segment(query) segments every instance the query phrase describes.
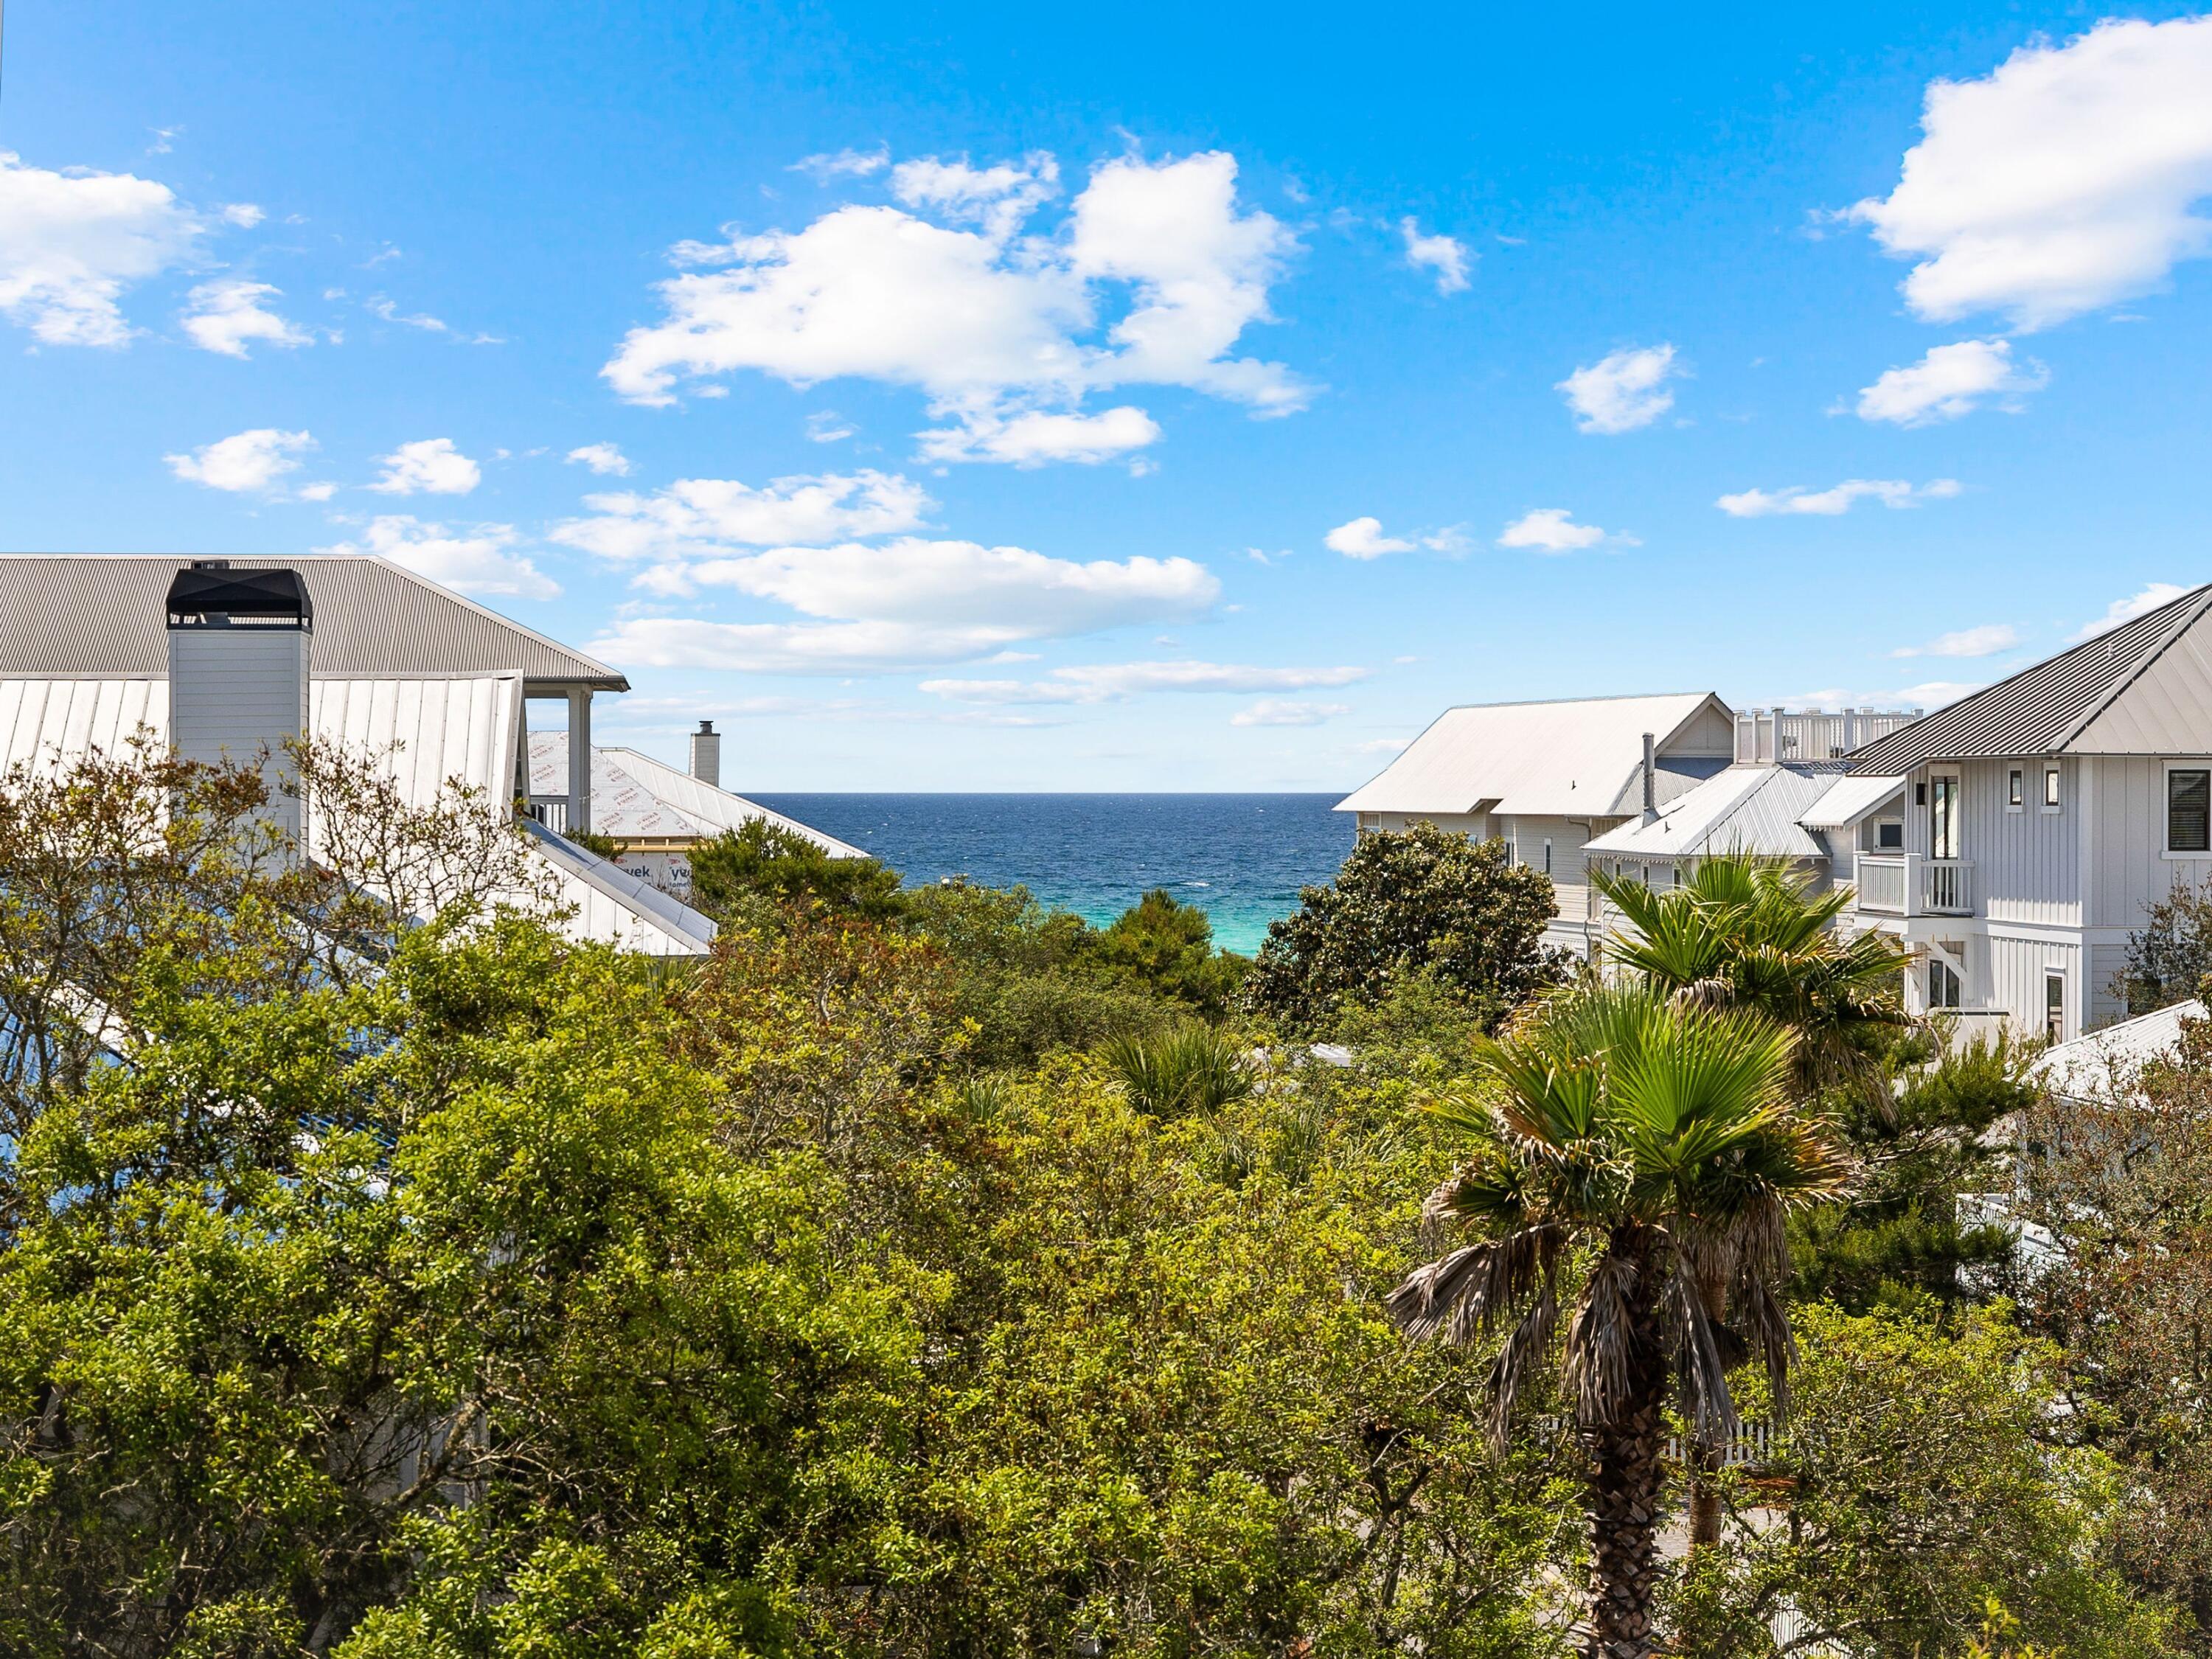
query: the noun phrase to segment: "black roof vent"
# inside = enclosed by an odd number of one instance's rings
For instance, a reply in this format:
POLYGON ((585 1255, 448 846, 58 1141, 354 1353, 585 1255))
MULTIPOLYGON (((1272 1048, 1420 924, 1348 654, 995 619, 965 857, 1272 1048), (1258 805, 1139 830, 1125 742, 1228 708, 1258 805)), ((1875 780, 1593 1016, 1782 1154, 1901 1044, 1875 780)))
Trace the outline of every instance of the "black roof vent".
POLYGON ((233 569, 227 560, 195 561, 174 576, 167 593, 167 610, 169 628, 246 626, 312 629, 313 608, 305 584, 297 572, 288 568, 233 569))

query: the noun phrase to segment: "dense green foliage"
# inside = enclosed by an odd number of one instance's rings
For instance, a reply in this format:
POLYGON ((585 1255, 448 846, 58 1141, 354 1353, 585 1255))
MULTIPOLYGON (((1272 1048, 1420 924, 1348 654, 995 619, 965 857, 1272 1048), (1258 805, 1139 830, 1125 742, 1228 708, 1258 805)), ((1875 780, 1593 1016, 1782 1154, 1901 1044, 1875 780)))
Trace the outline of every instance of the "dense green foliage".
POLYGON ((707 915, 732 919, 757 905, 811 902, 837 911, 882 921, 900 914, 905 900, 899 875, 873 859, 834 856, 806 836, 763 817, 750 819, 741 828, 692 848, 689 855, 693 900, 707 915))
MULTIPOLYGON (((2018 1085, 1985 1056, 1911 1074, 1897 1122, 1820 1118, 1723 1059, 1757 1018, 1640 1003, 1653 1027, 1637 1045, 1595 1031, 1589 998, 1521 1013, 1500 1050, 1475 1043, 1542 975, 1518 897, 1514 972, 1462 974, 1480 952, 1413 951, 1328 1015, 1349 1064, 1224 1006, 1226 967, 1182 908, 1152 899, 1105 930, 983 888, 809 877, 774 846, 742 866, 711 957, 667 973, 564 941, 500 820, 461 801, 414 817, 385 799, 323 868, 267 857, 248 822, 253 781, 155 763, 95 766, 47 790, 10 780, 0 855, 0 1651, 45 1659, 744 1659, 1118 1655, 1565 1659, 1591 1565, 1584 1376, 1512 1321, 1465 1346, 1407 1342, 1389 1298, 1423 1251, 1420 1195, 1449 1181, 1446 1210, 1493 1240, 1510 1199, 1564 1217, 1575 1181, 1654 1238, 1655 1268, 1711 1247, 1667 1194, 1692 1193, 1700 1224, 1775 1146, 1942 1132, 1896 1162, 1929 1216, 1945 1185, 1985 1179, 1965 1146, 2018 1085), (1607 1103, 1604 1134, 1558 1134, 1553 1159, 1516 1112, 1571 1109, 1582 1076, 1607 1103), (1520 1174, 1474 1203, 1472 1164, 1520 1174), (1550 1081, 1493 1060, 1545 1052, 1550 1081)), ((1966 1652, 1987 1620, 1991 1651, 2169 1652, 2163 1607, 2197 1598, 2207 1459, 2191 1299, 2212 1257, 2197 1203, 2212 1167, 2185 1142, 2118 1228, 2064 1233, 2065 1268, 2025 1295, 2026 1334, 2002 1305, 1867 1316, 1800 1303, 1794 1404, 1768 1466, 1732 1478, 1724 1544, 1656 1572, 1658 1630, 1679 1652, 1765 1654, 1764 1613, 1790 1603, 1856 1659, 1966 1652)), ((1549 1259, 1571 1299, 1614 1245, 1594 1223, 1549 1259)), ((1930 1281, 1831 1268, 1821 1285, 1863 1304, 1930 1281)), ((1718 1342, 1729 1399, 1766 1422, 1764 1386, 1718 1342)), ((1665 1521, 1683 1488, 1663 1454, 1653 1490, 1665 1521)), ((329 769, 324 787, 377 806, 373 782, 329 769)))
POLYGON ((1537 871, 1515 865, 1503 841, 1475 842, 1425 823, 1403 832, 1362 834, 1332 884, 1303 888, 1297 913, 1272 925, 1244 988, 1249 1006, 1296 1030, 1323 1033, 1347 1010, 1383 1000, 1398 981, 1419 974, 1468 1006, 1486 1028, 1493 1028, 1507 1012, 1559 978, 1561 971, 1541 945, 1542 929, 1556 913, 1550 881, 1537 871))

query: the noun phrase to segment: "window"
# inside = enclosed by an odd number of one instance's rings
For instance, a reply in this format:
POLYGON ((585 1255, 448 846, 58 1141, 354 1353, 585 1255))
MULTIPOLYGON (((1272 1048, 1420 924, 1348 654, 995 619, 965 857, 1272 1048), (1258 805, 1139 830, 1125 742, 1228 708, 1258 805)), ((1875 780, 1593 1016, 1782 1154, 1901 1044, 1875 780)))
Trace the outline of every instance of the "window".
POLYGON ((1949 963, 1940 958, 1931 956, 1928 963, 1928 1006, 1930 1010, 1957 1009, 1962 1005, 1962 987, 1960 975, 1949 963))
POLYGON ((1902 850, 1905 843, 1904 822, 1899 818, 1885 818, 1875 821, 1875 845, 1878 851, 1902 850))
POLYGON ((2065 975, 2063 969, 2048 969, 2045 975, 2045 1026, 2047 1037, 2053 1043, 2063 1041, 2065 1028, 2065 975))
POLYGON ((2056 766, 2046 766, 2044 770, 2043 795, 2043 809, 2046 811, 2056 811, 2061 807, 2060 782, 2060 769, 2056 766))
POLYGON ((1960 780, 1954 776, 1938 776, 1929 779, 1929 857, 1940 860, 1959 859, 1959 799, 1960 780))
POLYGON ((2203 853, 2212 850, 2212 769, 2196 768, 2171 768, 2166 774, 2167 798, 2167 851, 2173 853, 2203 853))
POLYGON ((2022 769, 2014 768, 2008 771, 2008 810, 2016 811, 2022 809, 2024 803, 2024 773, 2022 769))
POLYGON ((1545 838, 1542 842, 1543 872, 1548 877, 1553 872, 1553 843, 1550 838, 1545 838))

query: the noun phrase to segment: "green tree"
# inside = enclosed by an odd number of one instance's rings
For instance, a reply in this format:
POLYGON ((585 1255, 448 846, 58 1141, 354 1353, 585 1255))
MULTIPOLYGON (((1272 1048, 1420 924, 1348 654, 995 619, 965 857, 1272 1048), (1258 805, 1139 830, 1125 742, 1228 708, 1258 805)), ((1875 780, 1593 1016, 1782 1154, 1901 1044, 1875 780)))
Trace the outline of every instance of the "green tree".
POLYGON ((27 1655, 598 1653, 650 1650, 672 1630, 773 1653, 866 1528, 881 1459, 895 1458, 915 1356, 914 1294, 823 1258, 836 1182, 814 1157, 740 1159, 717 1137, 708 1079, 666 1053, 658 991, 627 964, 516 921, 459 932, 434 924, 402 940, 375 981, 244 999, 206 995, 183 973, 140 995, 137 1035, 37 1120, 13 1162, 24 1196, 0 1262, 0 1648, 27 1655))
POLYGON ((2212 975, 2212 888, 2184 884, 2175 888, 2167 897, 2148 905, 2145 925, 2130 937, 2118 986, 2130 1015, 2140 1015, 2202 995, 2208 975, 2212 975))
POLYGON ((1592 1559, 1589 1653, 1609 1659, 1641 1659, 1655 1651, 1656 1532, 1662 1509, 1662 1443, 1670 1398, 1702 1436, 1719 1439, 1737 1420, 1725 1372, 1754 1352, 1778 1388, 1787 1368, 1791 1338, 1781 1302, 1783 1222, 1789 1210, 1832 1198, 1844 1184, 1844 1152, 1821 1124, 1790 1110, 1791 1036, 1753 1012, 1676 1007, 1639 988, 1611 988, 1555 999, 1480 1056, 1486 1089, 1446 1095, 1439 1110, 1474 1141, 1474 1154, 1429 1197, 1424 1216, 1474 1238, 1409 1275, 1391 1297, 1409 1335, 1470 1343, 1507 1331, 1489 1374, 1494 1431, 1502 1439, 1514 1399, 1554 1353, 1591 1462, 1586 1499, 1592 1559), (1718 1283, 1743 1334, 1723 1323, 1704 1287, 1718 1283), (1563 1325, 1562 1291, 1571 1291, 1575 1304, 1563 1325))
POLYGON ((1097 936, 1098 959, 1148 989, 1182 1003, 1207 1018, 1218 1018, 1228 1011, 1246 966, 1243 959, 1214 949, 1210 920, 1199 907, 1179 903, 1165 889, 1150 890, 1097 936))
POLYGON ((832 911, 885 921, 899 915, 906 903, 899 874, 872 858, 834 856, 809 837, 763 818, 752 818, 738 829, 694 848, 689 854, 693 903, 719 921, 741 921, 763 904, 778 908, 819 904, 832 911))
POLYGON ((1302 889, 1298 912, 1272 925, 1244 988, 1249 1006, 1300 1030, 1322 1031, 1346 1005, 1376 1003, 1403 975, 1423 973, 1474 1009, 1493 1028, 1507 1012, 1558 980, 1561 967, 1541 944, 1542 930, 1556 912, 1550 881, 1540 872, 1515 865, 1503 841, 1476 842, 1425 823, 1402 832, 1363 834, 1331 884, 1302 889))
POLYGON ((1676 1643, 1686 1652, 1773 1654, 1770 1625, 1787 1607, 1798 1650, 1887 1659, 1972 1650, 1992 1599, 2002 1602, 2008 1637, 2078 1659, 2115 1659, 2179 1652, 2170 1610, 2130 1593, 2114 1568, 2112 1546, 2133 1504, 2118 1467, 2098 1451, 2058 1444, 2053 1406, 2065 1382, 2060 1352, 2017 1328, 2002 1306, 1976 1311, 1948 1333, 1930 1316, 1885 1310, 1863 1316, 1815 1304, 1796 1311, 1800 1358, 1793 1369, 1790 1418, 1755 1480, 1739 1483, 1736 1518, 1721 1548, 1695 1557, 1675 1601, 1676 1643), (1786 1526, 1759 1511, 1778 1502, 1789 1510, 1786 1526))

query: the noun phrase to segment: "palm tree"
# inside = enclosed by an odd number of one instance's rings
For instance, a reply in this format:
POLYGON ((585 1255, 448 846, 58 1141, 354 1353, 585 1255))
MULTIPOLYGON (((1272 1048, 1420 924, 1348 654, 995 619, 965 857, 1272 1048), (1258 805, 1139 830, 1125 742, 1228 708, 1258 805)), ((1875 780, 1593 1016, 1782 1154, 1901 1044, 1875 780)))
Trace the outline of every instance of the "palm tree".
POLYGON ((1858 1042, 1871 1027, 1903 1025, 1902 978, 1910 957, 1895 938, 1877 929, 1840 939, 1833 923, 1852 901, 1848 886, 1818 893, 1781 860, 1727 853, 1699 860, 1686 883, 1662 891, 1592 866, 1591 879, 1633 931, 1616 931, 1607 945, 1607 961, 1636 975, 1658 991, 1714 1006, 1754 1008, 1797 1034, 1796 1085, 1804 1097, 1839 1082, 1879 1091, 1881 1073, 1858 1042))
POLYGON ((1753 1012, 1678 1006, 1639 986, 1596 988, 1540 1003, 1504 1038, 1480 1046, 1478 1089, 1444 1099, 1438 1112, 1474 1139, 1473 1156, 1424 1205, 1425 1235, 1461 1229, 1473 1239, 1414 1271, 1390 1294, 1389 1306, 1409 1335, 1468 1344, 1507 1333, 1488 1373, 1492 1435, 1502 1441, 1515 1403, 1539 1368, 1554 1358, 1589 1457, 1586 1498, 1593 1559, 1584 1651, 1592 1659, 1643 1659, 1650 1653, 1664 1408, 1674 1399, 1702 1437, 1723 1438, 1736 1425, 1725 1372, 1756 1351, 1783 1399, 1791 1341, 1777 1289, 1785 1272, 1784 1212, 1838 1192, 1846 1161, 1823 1124, 1791 1110, 1792 1036, 1753 1012), (1703 1287, 1717 1282, 1729 1291, 1744 1334, 1724 1324, 1703 1287))
MULTIPOLYGON (((1662 890, 1593 868, 1592 879, 1634 931, 1616 931, 1607 943, 1608 959, 1648 987, 1684 1002, 1755 1010, 1796 1034, 1795 1091, 1808 1101, 1832 1085, 1848 1085, 1885 1115, 1892 1109, 1886 1074, 1861 1041, 1870 1030, 1906 1023, 1900 994, 1908 954, 1890 934, 1872 929, 1844 940, 1833 925, 1851 898, 1849 887, 1817 894, 1781 860, 1731 852, 1700 860, 1686 883, 1662 890)), ((1689 1528, 1693 1549, 1718 1543, 1720 1448, 1695 1436, 1689 1528)), ((1717 1316, 1726 1317, 1726 1288, 1708 1283, 1706 1298, 1717 1316)))

